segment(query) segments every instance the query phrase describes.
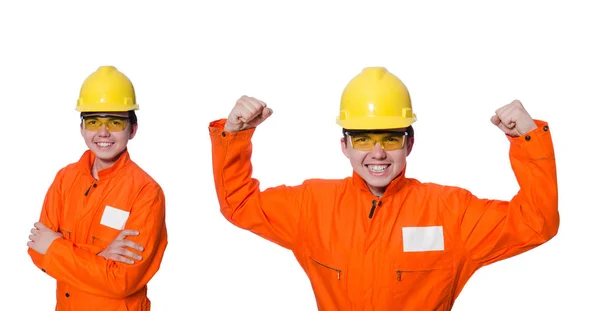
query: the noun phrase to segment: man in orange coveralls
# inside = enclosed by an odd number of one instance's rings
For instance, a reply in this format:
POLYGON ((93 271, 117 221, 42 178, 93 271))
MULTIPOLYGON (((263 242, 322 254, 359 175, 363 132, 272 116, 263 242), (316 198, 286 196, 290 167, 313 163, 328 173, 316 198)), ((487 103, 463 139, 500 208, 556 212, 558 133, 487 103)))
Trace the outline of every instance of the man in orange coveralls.
POLYGON ((532 119, 519 101, 515 101, 497 110, 491 120, 506 136, 510 144, 509 158, 521 189, 511 201, 481 199, 462 188, 422 182, 405 176, 406 158, 411 152, 414 140, 412 124, 416 119, 406 87, 397 77, 383 68, 365 68, 344 89, 337 123, 343 128, 342 151, 349 159, 354 171, 351 177, 339 180, 310 179, 297 186, 282 185, 259 191, 259 180, 252 178, 251 141, 255 128, 273 113, 263 101, 244 96, 238 100, 228 118, 212 121, 209 126, 213 155, 214 180, 222 214, 233 224, 291 250, 310 279, 319 310, 420 310, 450 310, 456 298, 472 274, 481 267, 527 251, 548 241, 557 233, 559 222, 557 202, 557 180, 552 139, 547 122, 532 119))
POLYGON ((78 162, 68 165, 59 171, 48 191, 43 205, 40 219, 31 231, 28 253, 37 267, 57 280, 57 299, 56 310, 150 310, 151 304, 147 296, 147 284, 159 269, 167 244, 167 231, 165 221, 165 199, 163 191, 157 182, 130 159, 126 143, 136 135, 138 126, 135 112, 138 108, 133 85, 125 75, 112 66, 102 66, 88 77, 82 85, 76 109, 81 112, 81 134, 89 150, 85 151, 78 162))

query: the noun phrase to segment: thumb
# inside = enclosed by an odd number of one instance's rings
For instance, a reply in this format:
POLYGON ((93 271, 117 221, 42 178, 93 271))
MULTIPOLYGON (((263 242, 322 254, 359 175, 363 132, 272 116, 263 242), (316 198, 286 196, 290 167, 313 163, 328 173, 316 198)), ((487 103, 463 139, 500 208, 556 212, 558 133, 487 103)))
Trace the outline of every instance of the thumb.
POLYGON ((123 229, 115 239, 116 240, 123 240, 128 236, 135 236, 139 235, 139 232, 136 230, 125 229, 124 231, 123 229))
POLYGON ((273 111, 271 108, 264 108, 259 116, 258 116, 248 123, 248 127, 250 128, 252 127, 256 127, 262 123, 268 118, 272 115, 273 111))
POLYGON ((493 115, 490 120, 494 125, 499 126, 497 125, 501 123, 501 122, 500 118, 496 115, 493 115))
POLYGON ((266 119, 272 115, 273 111, 271 108, 266 108, 264 109, 263 109, 261 117, 263 118, 261 119, 266 119))
POLYGON ((497 115, 493 115, 490 119, 492 123, 505 133, 505 134, 513 136, 519 133, 515 129, 515 127, 513 123, 505 124, 497 115), (511 125, 513 126, 509 126, 509 125, 511 125))
POLYGON ((505 134, 509 134, 512 133, 513 130, 507 127, 504 123, 500 122, 501 123, 497 124, 497 127, 501 129, 505 134))

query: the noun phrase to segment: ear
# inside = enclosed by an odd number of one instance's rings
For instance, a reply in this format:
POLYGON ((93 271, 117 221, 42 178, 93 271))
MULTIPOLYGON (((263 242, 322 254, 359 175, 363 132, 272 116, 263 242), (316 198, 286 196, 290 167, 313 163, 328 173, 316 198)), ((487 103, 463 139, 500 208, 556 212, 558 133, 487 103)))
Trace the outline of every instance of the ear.
POLYGON ((80 133, 82 137, 84 136, 83 121, 80 123, 80 133))
POLYGON ((340 142, 342 151, 347 158, 349 158, 347 147, 346 140, 344 137, 340 139, 340 142))
POLYGON ((407 150, 407 156, 409 156, 412 150, 414 143, 414 137, 410 137, 408 141, 407 150))
POLYGON ((138 126, 137 122, 136 124, 133 124, 131 130, 129 137, 130 140, 134 138, 137 132, 138 126))

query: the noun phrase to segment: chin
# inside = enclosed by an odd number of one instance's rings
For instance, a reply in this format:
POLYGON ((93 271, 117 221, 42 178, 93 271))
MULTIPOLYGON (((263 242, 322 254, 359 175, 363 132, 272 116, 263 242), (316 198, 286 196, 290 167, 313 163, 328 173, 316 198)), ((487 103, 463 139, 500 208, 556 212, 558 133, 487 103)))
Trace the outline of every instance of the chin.
POLYGON ((116 152, 114 151, 105 151, 93 150, 97 158, 103 161, 112 161, 117 159, 118 157, 123 151, 116 152))
POLYGON ((367 183, 374 187, 381 188, 387 187, 390 183, 392 181, 387 179, 389 178, 382 179, 374 178, 369 178, 371 179, 367 179, 367 183))

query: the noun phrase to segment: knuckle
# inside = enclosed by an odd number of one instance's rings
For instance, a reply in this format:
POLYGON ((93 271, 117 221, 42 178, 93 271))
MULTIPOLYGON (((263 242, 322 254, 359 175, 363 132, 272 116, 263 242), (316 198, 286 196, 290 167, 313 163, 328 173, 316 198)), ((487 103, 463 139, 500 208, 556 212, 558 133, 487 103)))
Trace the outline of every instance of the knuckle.
POLYGON ((243 112, 241 116, 245 119, 247 120, 252 119, 253 115, 253 112, 249 110, 247 110, 243 112))
POLYGON ((247 96, 245 95, 241 97, 240 97, 237 102, 238 105, 242 105, 250 100, 251 99, 247 96))

